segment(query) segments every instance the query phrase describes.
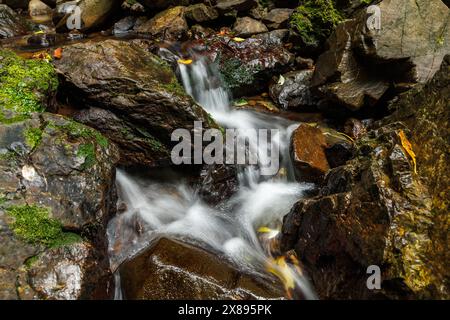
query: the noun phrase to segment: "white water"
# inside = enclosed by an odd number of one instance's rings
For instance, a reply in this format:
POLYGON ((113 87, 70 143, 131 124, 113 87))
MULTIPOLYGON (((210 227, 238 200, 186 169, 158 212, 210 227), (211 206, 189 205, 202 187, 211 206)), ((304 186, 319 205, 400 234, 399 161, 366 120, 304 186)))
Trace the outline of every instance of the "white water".
MULTIPOLYGON (((263 226, 279 227, 283 217, 311 185, 294 182, 291 163, 288 156, 290 136, 296 125, 286 120, 272 116, 259 114, 249 111, 232 109, 229 94, 222 87, 213 66, 207 64, 200 59, 190 65, 180 65, 180 71, 186 91, 220 124, 227 128, 254 129, 279 129, 280 150, 282 157, 282 166, 284 173, 271 177, 261 176, 257 166, 246 167, 239 172, 239 191, 219 209, 209 206, 202 201, 195 190, 184 183, 181 177, 172 182, 145 181, 118 169, 117 182, 121 200, 126 203, 127 210, 112 221, 109 228, 110 250, 113 267, 150 242, 157 235, 166 235, 207 246, 211 249, 224 253, 242 269, 256 274, 262 272, 263 267, 270 257, 261 244, 256 230, 263 226)), ((295 272, 294 276, 298 288, 307 299, 315 299, 315 295, 302 275, 295 272)))

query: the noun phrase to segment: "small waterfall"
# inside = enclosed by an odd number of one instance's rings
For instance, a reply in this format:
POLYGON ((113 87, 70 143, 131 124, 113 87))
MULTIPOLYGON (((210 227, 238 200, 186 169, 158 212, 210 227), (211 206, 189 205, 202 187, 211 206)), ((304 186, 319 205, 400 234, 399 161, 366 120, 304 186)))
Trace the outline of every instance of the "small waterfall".
MULTIPOLYGON (((242 269, 256 274, 264 270, 264 266, 271 265, 274 273, 281 279, 290 279, 307 299, 315 299, 316 295, 298 269, 271 256, 261 239, 260 228, 271 230, 270 238, 275 237, 283 217, 312 185, 295 182, 289 154, 289 145, 290 137, 296 125, 285 119, 244 110, 232 110, 230 96, 223 86, 218 72, 213 64, 208 64, 206 60, 199 58, 189 65, 180 64, 180 73, 186 90, 218 123, 226 128, 249 129, 277 129, 280 152, 282 156, 281 166, 284 173, 271 176, 261 176, 257 166, 247 166, 239 172, 239 191, 220 209, 209 206, 200 199, 197 192, 184 183, 181 178, 173 182, 144 181, 121 170, 117 171, 117 182, 121 200, 126 203, 126 211, 111 221, 108 232, 110 240, 112 265, 116 266, 128 256, 142 248, 159 235, 167 235, 208 246, 214 250, 224 253, 242 269), (140 233, 136 233, 136 224, 140 226, 140 233)), ((255 150, 259 155, 266 154, 261 150, 255 150)))

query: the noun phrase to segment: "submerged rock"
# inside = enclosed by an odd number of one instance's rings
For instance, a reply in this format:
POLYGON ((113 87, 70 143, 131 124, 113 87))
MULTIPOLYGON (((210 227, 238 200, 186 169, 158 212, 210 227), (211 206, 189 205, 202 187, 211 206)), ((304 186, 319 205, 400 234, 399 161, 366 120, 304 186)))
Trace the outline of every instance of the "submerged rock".
POLYGON ((172 148, 171 134, 175 129, 184 128, 192 131, 195 121, 204 121, 203 127, 215 126, 213 120, 185 93, 168 64, 146 50, 142 43, 113 40, 100 42, 89 41, 65 47, 62 59, 54 62, 63 82, 63 89, 73 104, 81 106, 85 109, 92 107, 103 109, 109 112, 101 112, 96 109, 84 110, 76 118, 100 130, 113 141, 117 143, 121 151, 121 163, 127 165, 157 166, 170 163, 170 154, 166 151, 172 148))
POLYGON ((431 83, 400 96, 399 100, 392 104, 392 109, 397 111, 377 125, 375 129, 362 136, 356 143, 357 151, 355 157, 343 166, 331 170, 326 177, 325 186, 317 197, 299 201, 285 218, 283 227, 282 248, 286 250, 294 248, 302 260, 321 298, 344 299, 390 298, 395 299, 448 299, 450 295, 448 262, 448 182, 449 164, 448 153, 442 151, 448 148, 449 135, 448 128, 450 92, 449 88, 450 58, 446 58, 440 71, 431 83), (369 290, 366 285, 368 276, 367 269, 371 264, 381 268, 381 290, 369 290))
POLYGON ((166 300, 193 299, 197 300, 206 299, 231 299, 235 300, 250 299, 260 299, 283 298, 283 292, 278 282, 271 278, 262 279, 242 273, 229 263, 224 258, 194 246, 163 238, 144 251, 120 266, 121 284, 125 299, 166 300))

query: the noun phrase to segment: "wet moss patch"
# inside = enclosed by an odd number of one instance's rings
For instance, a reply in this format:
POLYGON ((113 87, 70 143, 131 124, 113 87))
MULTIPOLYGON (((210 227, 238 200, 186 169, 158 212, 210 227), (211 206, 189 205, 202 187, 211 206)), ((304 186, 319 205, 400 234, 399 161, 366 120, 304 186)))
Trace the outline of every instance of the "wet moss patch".
POLYGON ((43 112, 46 107, 46 102, 50 96, 56 92, 58 85, 57 75, 52 65, 46 61, 40 60, 27 60, 21 58, 11 51, 1 50, 0 53, 0 122, 4 123, 10 121, 15 122, 24 118, 34 112, 43 112), (5 110, 9 110, 12 114, 11 117, 7 117, 5 110))
POLYGON ((300 4, 290 18, 290 25, 293 30, 298 33, 306 45, 316 46, 328 38, 333 30, 339 22, 343 21, 343 18, 340 12, 336 9, 332 0, 305 0, 300 2, 300 4))
POLYGON ((81 241, 81 237, 73 233, 63 231, 62 224, 57 220, 49 217, 49 210, 48 208, 31 205, 25 205, 23 206, 12 206, 7 208, 6 212, 9 216, 13 217, 15 221, 11 225, 12 229, 17 236, 28 243, 36 245, 43 245, 49 247, 57 247, 81 241))

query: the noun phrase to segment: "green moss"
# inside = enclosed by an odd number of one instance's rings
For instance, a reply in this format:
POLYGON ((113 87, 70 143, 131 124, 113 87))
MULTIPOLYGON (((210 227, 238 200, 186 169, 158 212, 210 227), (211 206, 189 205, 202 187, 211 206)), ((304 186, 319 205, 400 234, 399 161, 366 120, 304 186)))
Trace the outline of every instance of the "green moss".
POLYGON ((343 20, 342 16, 335 7, 332 0, 301 0, 299 6, 292 15, 290 21, 291 28, 299 34, 305 44, 316 46, 328 38, 337 24, 343 20))
POLYGON ((180 84, 176 78, 174 76, 168 84, 163 84, 163 87, 167 90, 175 94, 180 95, 186 95, 186 93, 184 89, 180 84))
POLYGON ((15 219, 12 225, 12 229, 17 236, 28 243, 36 245, 44 245, 48 247, 52 247, 66 245, 80 241, 80 237, 72 233, 64 232, 61 223, 57 220, 49 217, 49 209, 44 207, 24 205, 25 206, 12 206, 6 209, 6 213, 15 219))
POLYGON ((39 259, 39 257, 40 256, 37 255, 27 258, 24 264, 27 268, 31 268, 39 259))
POLYGON ((40 143, 42 139, 42 135, 43 133, 41 129, 39 128, 27 128, 24 133, 26 143, 31 149, 35 149, 40 143))
POLYGON ((228 89, 232 90, 239 87, 247 85, 251 85, 254 81, 254 76, 262 69, 258 66, 254 67, 250 67, 245 65, 238 59, 234 58, 221 61, 222 59, 219 55, 215 62, 218 63, 220 72, 223 78, 223 80, 228 89))
POLYGON ((71 121, 66 125, 62 127, 72 136, 78 138, 95 139, 96 143, 102 147, 103 148, 107 148, 109 144, 109 143, 108 139, 99 132, 95 130, 84 125, 74 121, 71 121))
POLYGON ((33 112, 43 112, 46 107, 44 102, 48 99, 48 95, 53 93, 57 90, 58 82, 56 72, 51 64, 42 60, 30 60, 22 59, 12 52, 3 50, 0 54, 0 119, 5 120, 4 109, 10 110, 19 116, 24 116, 29 115, 33 112))
POLYGON ((88 144, 83 144, 79 146, 77 153, 77 156, 85 158, 83 166, 83 170, 91 167, 96 163, 96 157, 95 146, 91 143, 86 143, 88 144))

